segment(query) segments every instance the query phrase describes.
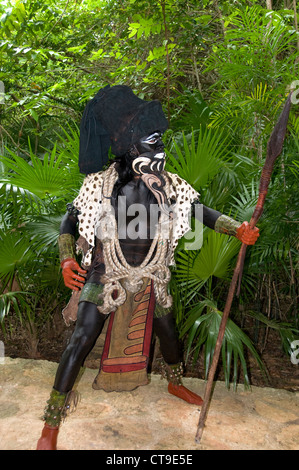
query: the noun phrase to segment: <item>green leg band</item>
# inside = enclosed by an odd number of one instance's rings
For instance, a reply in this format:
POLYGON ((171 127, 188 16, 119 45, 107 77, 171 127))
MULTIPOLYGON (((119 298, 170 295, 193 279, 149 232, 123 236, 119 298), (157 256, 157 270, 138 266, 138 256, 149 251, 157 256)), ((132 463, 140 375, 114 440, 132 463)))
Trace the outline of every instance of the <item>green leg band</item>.
POLYGON ((103 300, 99 298, 99 295, 102 294, 103 290, 103 285, 101 284, 92 283, 86 282, 81 291, 79 302, 85 301, 93 303, 98 306, 99 306, 103 304, 103 300))
POLYGON ((64 416, 64 412, 67 394, 65 393, 61 393, 53 389, 51 392, 49 400, 47 402, 47 406, 45 409, 43 420, 49 425, 55 427, 60 425, 61 420, 64 416))
POLYGON ((47 401, 47 405, 45 409, 43 418, 46 423, 51 426, 56 427, 60 425, 61 421, 65 419, 68 414, 75 410, 79 399, 79 394, 75 391, 71 391, 67 393, 61 393, 52 388, 49 400, 47 401))
POLYGON ((172 307, 166 308, 163 307, 157 304, 156 304, 154 312, 154 318, 161 318, 165 316, 171 312, 172 311, 172 307))
POLYGON ((182 385, 183 371, 183 364, 181 363, 169 365, 163 360, 162 359, 161 370, 161 374, 163 378, 166 378, 168 382, 170 382, 175 385, 182 385))

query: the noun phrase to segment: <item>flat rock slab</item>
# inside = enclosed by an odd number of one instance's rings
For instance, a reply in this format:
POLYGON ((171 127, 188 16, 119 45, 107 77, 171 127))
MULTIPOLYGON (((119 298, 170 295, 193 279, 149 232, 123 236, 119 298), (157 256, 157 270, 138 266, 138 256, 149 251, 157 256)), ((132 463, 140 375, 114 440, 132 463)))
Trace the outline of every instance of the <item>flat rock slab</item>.
MULTIPOLYGON (((141 387, 131 392, 106 392, 92 389, 92 383, 97 373, 94 369, 84 368, 77 384, 77 389, 81 396, 77 409, 63 422, 59 435, 58 450, 152 450, 170 450, 174 451, 197 450, 299 450, 299 394, 277 389, 252 387, 252 391, 245 391, 240 385, 237 392, 228 390, 222 382, 216 383, 203 435, 200 444, 195 444, 195 437, 199 415, 199 408, 195 405, 190 405, 169 394, 167 390, 167 382, 156 375, 151 375, 149 385, 141 387)), ((34 450, 43 426, 41 419, 45 405, 52 387, 57 364, 48 361, 5 358, 4 363, 0 365, 0 450, 34 450)), ((185 378, 183 384, 203 397, 205 386, 204 381, 192 378, 185 378)))

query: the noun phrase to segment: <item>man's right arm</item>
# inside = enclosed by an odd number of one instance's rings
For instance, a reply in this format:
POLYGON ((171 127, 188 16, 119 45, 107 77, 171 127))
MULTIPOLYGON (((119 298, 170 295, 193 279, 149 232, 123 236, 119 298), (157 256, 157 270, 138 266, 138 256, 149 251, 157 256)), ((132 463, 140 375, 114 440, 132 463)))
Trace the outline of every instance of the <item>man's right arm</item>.
POLYGON ((75 239, 76 229, 78 221, 78 211, 69 203, 67 212, 63 217, 60 228, 60 234, 58 238, 58 242, 61 266, 65 285, 73 290, 79 291, 86 279, 81 274, 87 273, 79 265, 76 260, 75 239))

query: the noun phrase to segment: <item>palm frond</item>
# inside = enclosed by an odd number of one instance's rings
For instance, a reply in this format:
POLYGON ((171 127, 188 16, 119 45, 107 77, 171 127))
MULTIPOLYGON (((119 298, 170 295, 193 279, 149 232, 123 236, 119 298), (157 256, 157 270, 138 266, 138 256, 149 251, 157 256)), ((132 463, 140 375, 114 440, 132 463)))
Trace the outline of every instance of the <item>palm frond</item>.
POLYGON ((291 355, 292 353, 292 348, 291 346, 292 342, 299 339, 299 330, 291 324, 287 322, 278 321, 267 317, 260 312, 258 312, 251 310, 245 312, 246 315, 251 317, 260 322, 264 325, 272 329, 276 330, 279 334, 281 338, 283 348, 286 354, 291 355))
POLYGON ((231 204, 234 209, 237 215, 235 216, 241 221, 249 221, 252 215, 256 205, 259 193, 259 182, 256 180, 252 180, 249 184, 245 185, 245 184, 242 185, 238 195, 238 197, 232 196, 232 199, 236 202, 231 204))
POLYGON ((59 235, 59 231, 61 222, 61 215, 49 215, 47 216, 38 216, 35 220, 28 223, 26 225, 24 228, 24 232, 26 232, 27 236, 30 240, 32 248, 33 249, 40 252, 49 248, 53 250, 57 248, 57 240, 59 235))
POLYGON ((27 190, 39 197, 39 198, 44 199, 50 196, 63 196, 70 185, 67 176, 67 171, 61 163, 62 158, 56 153, 56 145, 50 153, 45 153, 43 160, 38 157, 31 151, 30 154, 30 161, 28 162, 24 159, 12 151, 7 149, 11 157, 0 157, 1 160, 11 172, 1 178, 1 183, 7 183, 22 189, 27 190))
POLYGON ((0 323, 3 323, 5 317, 11 312, 12 308, 14 312, 18 317, 21 322, 22 320, 22 310, 27 307, 26 297, 28 294, 27 292, 15 291, 13 292, 8 292, 0 294, 0 323))
POLYGON ((193 268, 196 275, 202 279, 207 279, 212 276, 222 279, 227 279, 232 260, 234 259, 240 248, 240 243, 235 237, 228 238, 227 235, 217 233, 213 231, 210 231, 205 243, 195 259, 193 264, 193 268))
POLYGON ((189 304, 206 282, 214 276, 221 279, 227 279, 233 261, 240 248, 240 242, 233 237, 229 238, 223 234, 219 234, 210 230, 207 235, 200 251, 182 251, 177 253, 176 260, 177 262, 175 274, 178 283, 182 289, 187 290, 186 296, 189 304))
MULTIPOLYGON (((80 172, 78 164, 79 148, 79 129, 75 122, 72 128, 69 124, 68 129, 61 128, 63 135, 59 134, 59 138, 57 142, 57 152, 60 157, 65 171, 67 175, 68 182, 68 186, 70 189, 71 194, 75 197, 83 181, 84 176, 80 172)), ((55 142, 52 144, 55 145, 55 142)))
POLYGON ((21 237, 19 233, 15 231, 10 231, 6 232, 0 231, 0 238, 1 242, 0 247, 0 278, 2 282, 2 286, 4 287, 12 281, 15 274, 17 268, 21 265, 26 264, 33 255, 30 246, 27 239, 21 237))
POLYGON ((208 105, 203 98, 202 94, 198 90, 194 90, 193 89, 191 93, 188 89, 184 89, 183 97, 185 102, 184 108, 183 109, 175 120, 175 124, 176 128, 187 129, 198 129, 202 126, 207 126, 209 122, 209 119, 211 111, 208 105))
MULTIPOLYGON (((191 309, 182 328, 181 335, 187 337, 187 358, 192 354, 194 363, 198 360, 200 351, 204 346, 204 353, 205 375, 207 377, 212 361, 222 316, 222 312, 218 310, 216 303, 208 299, 204 299, 191 309)), ((228 319, 221 350, 223 369, 225 378, 226 386, 229 387, 231 380, 235 388, 237 385, 239 365, 241 364, 244 380, 244 385, 249 387, 250 383, 246 359, 245 348, 250 352, 257 362, 262 371, 265 372, 264 366, 253 344, 250 339, 232 319, 228 319)))
POLYGON ((216 175, 223 164, 229 153, 227 139, 223 138, 222 134, 211 129, 204 129, 201 127, 198 133, 197 144, 195 140, 195 131, 193 131, 188 139, 183 132, 181 141, 173 141, 173 147, 170 151, 166 151, 168 159, 167 160, 166 169, 172 173, 176 173, 184 179, 198 191, 205 187, 208 182, 216 175))

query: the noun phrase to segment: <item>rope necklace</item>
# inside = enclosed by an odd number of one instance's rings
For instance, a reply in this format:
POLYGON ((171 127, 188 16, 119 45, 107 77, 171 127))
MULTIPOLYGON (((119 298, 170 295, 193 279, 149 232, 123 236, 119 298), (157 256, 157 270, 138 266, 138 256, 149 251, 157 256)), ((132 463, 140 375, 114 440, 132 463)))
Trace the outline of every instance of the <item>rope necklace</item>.
MULTIPOLYGON (((162 212, 158 224, 156 233, 146 257, 140 266, 134 267, 128 264, 123 254, 118 237, 116 219, 112 212, 111 199, 113 188, 118 176, 115 165, 111 165, 106 172, 103 182, 103 211, 99 221, 98 234, 103 246, 103 254, 106 271, 101 280, 104 285, 103 292, 100 297, 103 299, 103 305, 98 308, 104 315, 109 313, 125 302, 126 298, 126 290, 133 292, 138 292, 142 286, 143 282, 143 278, 149 278, 153 280, 154 284, 154 289, 157 303, 165 308, 172 306, 172 298, 167 291, 167 286, 171 276, 170 271, 167 265, 167 258, 169 257, 171 245, 169 231, 172 233, 172 224, 166 214, 162 212), (168 237, 162 235, 168 233, 168 237)), ((166 177, 165 193, 169 195, 170 183, 166 177)))

